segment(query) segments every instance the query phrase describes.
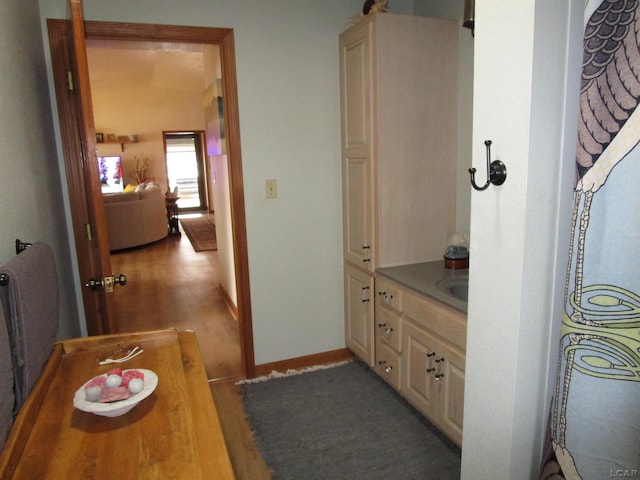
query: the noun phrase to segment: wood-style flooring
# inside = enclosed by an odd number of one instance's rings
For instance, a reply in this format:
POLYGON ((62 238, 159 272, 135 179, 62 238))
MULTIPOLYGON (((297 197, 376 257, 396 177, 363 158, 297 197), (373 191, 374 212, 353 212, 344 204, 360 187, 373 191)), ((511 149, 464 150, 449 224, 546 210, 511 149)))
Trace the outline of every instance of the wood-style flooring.
POLYGON ((111 256, 112 270, 117 275, 124 273, 128 279, 124 287, 117 286, 113 296, 113 312, 122 332, 138 331, 173 327, 181 330, 190 329, 196 332, 205 367, 209 380, 243 377, 237 321, 230 314, 218 287, 218 251, 195 252, 186 235, 182 234, 143 247, 115 252, 111 256))
POLYGON ((118 286, 114 295, 114 311, 121 331, 136 331, 171 327, 179 329, 193 329, 196 334, 233 467, 237 480, 266 480, 272 477, 255 445, 250 427, 246 420, 240 390, 235 381, 243 376, 241 364, 238 325, 228 310, 218 288, 216 251, 195 252, 184 232, 182 236, 170 237, 145 247, 118 252, 111 255, 112 270, 117 275, 124 273, 127 277, 127 284, 122 288, 118 286))

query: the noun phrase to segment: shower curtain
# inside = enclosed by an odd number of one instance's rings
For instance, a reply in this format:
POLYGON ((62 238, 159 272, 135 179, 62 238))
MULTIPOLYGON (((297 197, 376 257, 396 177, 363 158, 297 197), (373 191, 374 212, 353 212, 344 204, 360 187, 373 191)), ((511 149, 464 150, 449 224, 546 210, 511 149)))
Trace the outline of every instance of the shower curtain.
POLYGON ((640 188, 636 179, 640 180, 640 111, 637 107, 640 96, 640 0, 585 0, 584 47, 576 163, 576 178, 563 312, 557 318, 560 330, 560 344, 555 393, 550 410, 548 431, 540 477, 546 479, 571 479, 640 478, 640 188))

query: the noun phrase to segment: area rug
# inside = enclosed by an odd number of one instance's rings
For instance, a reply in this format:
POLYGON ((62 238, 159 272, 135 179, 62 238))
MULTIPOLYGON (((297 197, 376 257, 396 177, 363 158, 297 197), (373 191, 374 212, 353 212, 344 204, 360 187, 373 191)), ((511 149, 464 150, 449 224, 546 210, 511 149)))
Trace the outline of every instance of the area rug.
POLYGON ((194 217, 180 218, 180 222, 195 251, 197 252, 204 251, 217 250, 217 244, 215 224, 213 215, 204 215, 199 217, 194 217))
POLYGON ((416 479, 460 479, 460 450, 443 436, 419 413, 364 364, 355 361, 332 368, 242 384, 244 407, 258 447, 268 465, 274 472, 274 479, 308 480, 347 479, 385 480, 416 479))

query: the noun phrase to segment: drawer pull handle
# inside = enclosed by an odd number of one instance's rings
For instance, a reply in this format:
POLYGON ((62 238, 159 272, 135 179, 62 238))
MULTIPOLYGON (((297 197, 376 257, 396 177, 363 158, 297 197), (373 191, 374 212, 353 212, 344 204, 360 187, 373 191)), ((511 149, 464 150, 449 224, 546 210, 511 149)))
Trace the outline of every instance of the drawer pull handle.
POLYGON ((435 371, 436 370, 435 367, 429 367, 431 368, 427 368, 426 371, 427 373, 431 373, 435 371))
POLYGON ((428 357, 432 357, 436 355, 436 353, 434 352, 430 352, 429 354, 428 352, 426 356, 428 357))
MULTIPOLYGON (((384 372, 389 373, 393 370, 393 367, 389 365, 388 365, 383 368, 384 372)), ((381 360, 377 362, 379 366, 382 366, 387 364, 386 360, 381 360)))
POLYGON ((384 329, 384 333, 387 335, 389 335, 393 332, 393 328, 392 327, 388 327, 386 323, 380 323, 376 326, 381 329, 384 329))
POLYGON ((443 362, 445 359, 442 357, 435 359, 435 362, 438 363, 443 362))
POLYGON ((444 373, 439 373, 434 376, 437 381, 439 381, 444 377, 444 373))
POLYGON ((384 301, 385 301, 389 302, 393 300, 393 294, 389 294, 385 291, 379 291, 378 294, 379 296, 383 297, 384 301))

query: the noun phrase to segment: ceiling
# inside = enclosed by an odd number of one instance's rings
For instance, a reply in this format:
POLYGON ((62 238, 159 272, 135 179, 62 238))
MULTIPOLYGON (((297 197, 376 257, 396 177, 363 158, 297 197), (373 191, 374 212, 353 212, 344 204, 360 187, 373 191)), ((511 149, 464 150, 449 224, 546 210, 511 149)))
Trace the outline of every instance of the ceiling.
POLYGON ((160 87, 202 92, 205 86, 204 73, 204 44, 184 44, 160 42, 140 42, 105 40, 89 40, 87 44, 87 54, 92 89, 109 88, 137 88, 160 87))

